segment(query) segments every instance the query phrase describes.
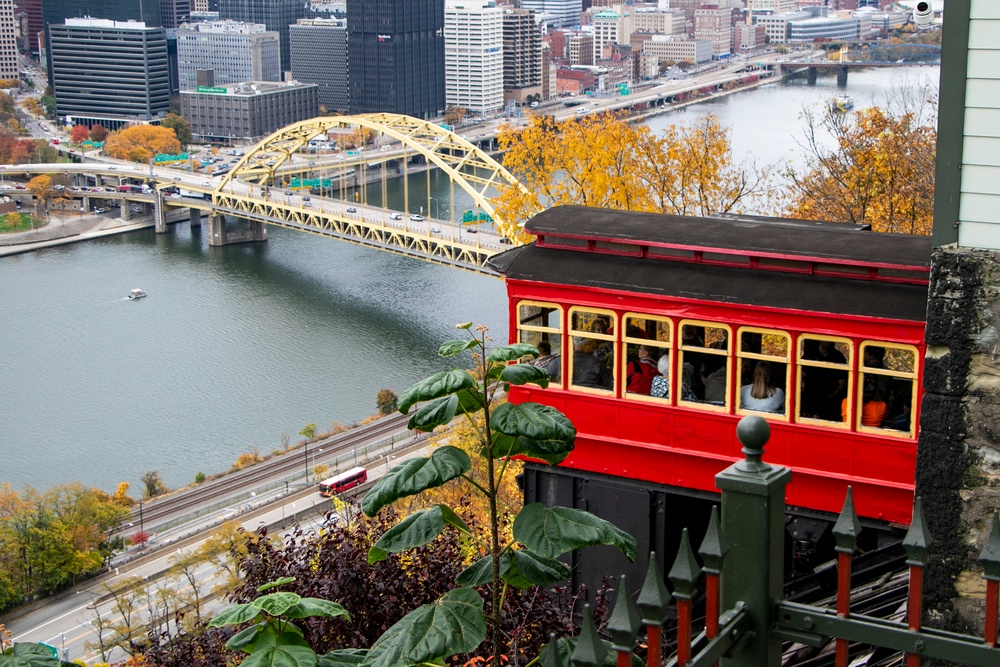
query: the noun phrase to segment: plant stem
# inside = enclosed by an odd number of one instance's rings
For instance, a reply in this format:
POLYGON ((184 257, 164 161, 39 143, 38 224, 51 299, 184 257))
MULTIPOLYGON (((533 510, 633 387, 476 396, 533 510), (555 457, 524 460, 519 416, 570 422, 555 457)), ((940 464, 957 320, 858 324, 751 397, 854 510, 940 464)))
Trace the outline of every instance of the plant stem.
MULTIPOLYGON (((492 446, 492 432, 490 426, 490 402, 487 400, 484 406, 484 433, 486 440, 487 482, 489 486, 488 501, 491 538, 492 572, 492 585, 493 597, 491 609, 492 622, 491 626, 492 664, 499 666, 502 653, 501 640, 501 598, 500 557, 503 549, 500 543, 497 498, 498 493, 492 446)), ((486 350, 486 336, 484 331, 480 337, 482 356, 482 378, 487 378, 490 364, 486 350)))

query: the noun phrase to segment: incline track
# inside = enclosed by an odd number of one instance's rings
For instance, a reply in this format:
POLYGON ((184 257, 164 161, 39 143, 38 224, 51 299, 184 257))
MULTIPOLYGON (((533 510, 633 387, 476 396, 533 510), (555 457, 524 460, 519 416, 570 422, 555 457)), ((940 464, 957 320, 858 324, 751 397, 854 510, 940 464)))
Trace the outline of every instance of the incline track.
POLYGON ((308 449, 297 449, 242 469, 156 499, 142 501, 141 510, 137 505, 119 530, 132 523, 132 527, 141 525, 149 527, 177 518, 198 508, 241 495, 247 496, 250 491, 271 482, 275 483, 300 473, 304 474, 306 469, 353 451, 361 445, 369 444, 373 441, 388 440, 406 429, 407 416, 395 413, 365 425, 356 427, 336 435, 326 440, 311 443, 308 449))

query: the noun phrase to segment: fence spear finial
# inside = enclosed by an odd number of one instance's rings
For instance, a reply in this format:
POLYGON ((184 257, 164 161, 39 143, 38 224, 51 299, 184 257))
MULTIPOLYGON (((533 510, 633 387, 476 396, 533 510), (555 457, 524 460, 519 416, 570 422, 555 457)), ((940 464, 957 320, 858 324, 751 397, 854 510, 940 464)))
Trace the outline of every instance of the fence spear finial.
POLYGON ((626 581, 626 577, 621 575, 613 610, 607 624, 607 629, 611 634, 613 642, 612 648, 618 651, 631 651, 635 643, 635 638, 642 621, 639 612, 630 596, 626 581))
POLYGON ((571 664, 575 667, 599 667, 603 664, 604 658, 607 653, 607 647, 599 637, 594 624, 589 604, 584 606, 583 613, 583 621, 581 631, 570 659, 571 664))

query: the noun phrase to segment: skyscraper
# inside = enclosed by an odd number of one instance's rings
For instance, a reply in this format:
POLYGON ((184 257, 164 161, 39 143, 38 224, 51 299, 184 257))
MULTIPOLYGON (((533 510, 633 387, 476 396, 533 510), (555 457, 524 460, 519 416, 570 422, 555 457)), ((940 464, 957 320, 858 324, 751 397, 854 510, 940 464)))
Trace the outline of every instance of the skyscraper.
POLYGON ((526 9, 508 9, 504 13, 503 22, 504 94, 505 100, 523 103, 527 101, 528 96, 542 96, 542 45, 540 29, 536 22, 534 10, 526 9))
POLYGON ((85 18, 69 18, 62 24, 49 24, 49 55, 57 116, 72 123, 101 124, 112 130, 133 121, 148 121, 162 118, 170 109, 166 38, 163 28, 147 27, 143 22, 85 18))
POLYGON ((445 107, 444 52, 444 2, 440 0, 347 0, 348 54, 350 89, 350 109, 352 113, 381 112, 401 113, 425 119, 436 115, 445 107))
POLYGON ((537 14, 544 14, 552 17, 551 24, 557 27, 568 27, 580 24, 580 15, 583 10, 583 0, 521 0, 520 4, 521 8, 534 10, 537 14))
POLYGON ((446 0, 444 25, 446 100, 447 107, 463 108, 473 112, 483 113, 499 109, 503 107, 504 72, 503 10, 497 7, 494 0, 446 0))
POLYGON ((0 79, 9 80, 19 80, 19 70, 17 58, 18 54, 17 42, 15 34, 15 25, 13 0, 0 0, 0 79))
POLYGON ((275 31, 279 33, 281 48, 281 71, 289 71, 291 67, 289 40, 289 26, 299 19, 306 17, 306 4, 304 0, 219 0, 220 19, 264 24, 269 31, 275 31))
POLYGON ((345 112, 349 109, 348 88, 347 39, 346 20, 331 18, 301 19, 290 28, 291 70, 294 78, 300 82, 317 84, 319 88, 319 102, 328 113, 345 112))
POLYGON ((281 81, 281 74, 279 66, 279 40, 276 32, 267 30, 263 24, 251 24, 232 21, 188 24, 177 30, 178 70, 180 91, 195 89, 197 70, 214 70, 214 85, 221 86, 248 82, 281 81))
POLYGON ((191 4, 190 0, 160 0, 160 8, 162 27, 167 28, 176 28, 189 20, 191 8, 191 4))
POLYGON ((144 22, 148 27, 161 27, 160 0, 44 0, 42 7, 45 24, 61 23, 68 18, 86 17, 124 21, 132 20, 144 22))

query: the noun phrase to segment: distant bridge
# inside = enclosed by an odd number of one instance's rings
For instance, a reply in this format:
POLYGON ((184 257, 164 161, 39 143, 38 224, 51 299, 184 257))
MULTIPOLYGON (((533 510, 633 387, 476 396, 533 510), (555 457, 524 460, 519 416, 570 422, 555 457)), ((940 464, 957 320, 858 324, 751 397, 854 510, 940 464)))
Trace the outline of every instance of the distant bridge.
MULTIPOLYGON (((209 245, 267 240, 266 225, 275 225, 318 234, 435 263, 491 274, 485 267, 486 260, 517 240, 519 228, 496 213, 490 200, 500 184, 524 189, 517 179, 480 148, 437 124, 397 114, 369 114, 350 116, 321 117, 284 127, 252 147, 226 175, 214 177, 162 167, 132 165, 121 163, 25 164, 0 167, 0 174, 65 173, 87 175, 102 183, 149 182, 152 193, 126 192, 114 187, 63 190, 49 199, 80 199, 84 210, 90 210, 92 202, 117 199, 136 202, 152 212, 158 233, 167 231, 166 210, 173 208, 189 208, 192 225, 200 224, 203 211, 210 216, 209 245), (460 221, 436 220, 367 204, 367 169, 373 165, 382 168, 382 199, 385 203, 385 164, 394 163, 403 179, 405 208, 409 210, 408 164, 417 159, 447 175, 452 183, 452 210, 454 214, 454 185, 467 192, 484 218, 491 221, 479 230, 460 221), (314 138, 336 129, 347 133, 361 129, 394 142, 387 150, 351 150, 345 159, 318 164, 303 159, 299 153, 314 138), (282 182, 293 173, 317 172, 331 174, 344 180, 348 172, 358 200, 354 202, 324 197, 307 197, 286 190, 282 182), (239 226, 226 226, 226 216, 249 222, 239 226), (187 196, 170 196, 164 189, 181 188, 187 196)), ((121 215, 131 219, 131 207, 124 203, 121 215)), ((29 190, 7 191, 10 195, 30 196, 29 190)))

